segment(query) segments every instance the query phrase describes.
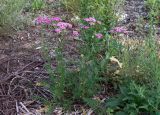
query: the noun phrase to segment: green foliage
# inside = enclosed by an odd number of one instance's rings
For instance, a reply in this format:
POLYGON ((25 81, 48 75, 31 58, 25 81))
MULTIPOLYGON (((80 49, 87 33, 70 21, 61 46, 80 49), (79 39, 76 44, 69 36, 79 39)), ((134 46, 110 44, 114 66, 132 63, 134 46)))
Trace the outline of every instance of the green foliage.
POLYGON ((143 85, 143 86, 138 85, 134 82, 131 81, 128 85, 128 82, 127 84, 120 87, 120 94, 115 97, 111 98, 108 101, 107 99, 106 106, 108 107, 112 110, 114 110, 114 112, 111 112, 117 115, 119 114, 119 112, 123 113, 123 115, 136 115, 142 113, 150 113, 151 115, 155 115, 158 111, 160 106, 159 106, 160 104, 159 97, 160 99, 159 90, 160 92, 159 87, 158 85, 156 88, 148 89, 143 85))
POLYGON ((44 0, 33 0, 32 3, 32 9, 35 10, 39 10, 45 7, 45 3, 44 0))
POLYGON ((22 20, 22 18, 20 14, 24 6, 25 6, 26 0, 1 0, 0 3, 0 32, 1 36, 3 34, 8 34, 12 32, 12 30, 16 29, 18 26, 20 22, 22 22, 21 18, 22 20))
POLYGON ((157 46, 154 37, 151 32, 147 37, 145 41, 137 46, 124 47, 122 51, 121 60, 123 64, 123 68, 119 74, 119 77, 117 77, 118 81, 122 80, 121 81, 120 90, 120 94, 108 100, 107 101, 107 106, 108 106, 110 110, 115 110, 111 112, 114 114, 119 115, 119 114, 126 115, 133 115, 142 113, 154 115, 157 114, 160 108, 160 101, 158 101, 160 97, 159 92, 160 92, 159 88, 160 84, 160 68, 160 61, 157 52, 157 46))

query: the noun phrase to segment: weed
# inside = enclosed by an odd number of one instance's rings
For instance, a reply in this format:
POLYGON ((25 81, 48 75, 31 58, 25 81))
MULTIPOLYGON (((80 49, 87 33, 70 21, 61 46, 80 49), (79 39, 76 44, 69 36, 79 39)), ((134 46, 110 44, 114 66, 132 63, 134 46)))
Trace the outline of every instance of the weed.
MULTIPOLYGON (((120 94, 115 97, 111 98, 112 99, 107 100, 106 106, 110 108, 112 110, 114 110, 114 114, 118 114, 123 113, 125 115, 130 114, 128 115, 133 115, 142 113, 155 114, 156 114, 157 111, 158 113, 160 101, 159 103, 158 99, 160 98, 158 86, 157 88, 153 88, 152 90, 146 88, 146 86, 142 85, 141 86, 136 84, 135 82, 131 81, 128 86, 128 82, 127 84, 120 87, 120 94)), ((113 114, 113 111, 112 112, 113 114)))

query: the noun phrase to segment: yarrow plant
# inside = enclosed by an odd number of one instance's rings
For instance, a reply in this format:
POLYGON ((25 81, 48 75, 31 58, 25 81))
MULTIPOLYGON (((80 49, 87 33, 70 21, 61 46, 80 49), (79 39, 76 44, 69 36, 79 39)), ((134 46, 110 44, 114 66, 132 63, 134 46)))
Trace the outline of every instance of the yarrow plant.
MULTIPOLYGON (((57 44, 58 44, 56 48, 54 49, 56 53, 55 57, 57 65, 56 66, 54 70, 53 69, 50 59, 49 62, 47 59, 48 64, 46 65, 49 65, 47 70, 49 73, 51 82, 47 83, 50 89, 54 96, 54 101, 53 99, 51 103, 57 104, 65 108, 66 107, 71 107, 77 100, 90 106, 87 102, 90 98, 92 102, 92 98, 100 91, 101 86, 100 82, 102 82, 103 78, 102 79, 102 74, 106 72, 107 66, 105 65, 109 62, 109 58, 113 53, 113 55, 117 53, 116 48, 112 49, 108 48, 109 47, 115 46, 115 42, 113 43, 106 31, 103 24, 99 21, 92 17, 81 19, 78 24, 69 23, 65 21, 58 17, 51 17, 53 18, 45 17, 38 17, 36 20, 38 21, 37 25, 38 24, 42 25, 43 30, 49 29, 57 35, 58 39, 57 44), (76 38, 76 40, 81 41, 83 42, 76 42, 76 51, 78 48, 78 58, 74 61, 71 59, 66 58, 64 51, 66 44, 66 35, 70 37, 76 38), (76 68, 71 70, 69 65, 71 64, 76 68), (109 44, 106 43, 109 41, 109 44), (54 74, 51 73, 53 72, 54 74)), ((45 55, 43 56, 48 56, 47 51, 44 51, 45 55)), ((117 43, 116 46, 118 46, 117 43)), ((106 82, 105 79, 104 82, 106 82)))
POLYGON ((65 22, 64 23, 60 17, 51 17, 51 18, 47 16, 40 16, 35 19, 35 20, 37 24, 42 25, 49 27, 50 30, 55 32, 59 34, 64 30, 71 29, 72 29, 72 24, 65 22))

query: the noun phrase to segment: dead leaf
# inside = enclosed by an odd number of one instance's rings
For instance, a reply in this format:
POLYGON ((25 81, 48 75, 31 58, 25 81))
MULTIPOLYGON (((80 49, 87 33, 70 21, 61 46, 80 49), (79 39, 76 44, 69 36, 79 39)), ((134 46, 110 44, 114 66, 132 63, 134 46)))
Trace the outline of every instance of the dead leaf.
POLYGON ((120 63, 118 59, 116 59, 113 55, 110 59, 111 63, 114 64, 118 64, 119 67, 122 68, 122 63, 120 63))

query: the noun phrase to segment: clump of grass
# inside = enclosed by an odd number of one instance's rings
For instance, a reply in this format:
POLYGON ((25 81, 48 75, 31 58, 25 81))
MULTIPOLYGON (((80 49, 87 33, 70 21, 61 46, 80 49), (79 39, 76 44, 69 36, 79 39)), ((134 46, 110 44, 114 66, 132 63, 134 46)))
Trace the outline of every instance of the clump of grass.
POLYGON ((26 0, 1 0, 0 3, 0 34, 5 34, 5 33, 9 34, 10 33, 17 28, 20 22, 22 22, 21 19, 21 18, 20 14, 24 6, 25 6, 26 0))
POLYGON ((150 14, 153 18, 152 19, 154 20, 154 24, 160 24, 160 1, 158 0, 147 0, 146 3, 146 5, 150 12, 150 14))

